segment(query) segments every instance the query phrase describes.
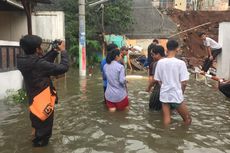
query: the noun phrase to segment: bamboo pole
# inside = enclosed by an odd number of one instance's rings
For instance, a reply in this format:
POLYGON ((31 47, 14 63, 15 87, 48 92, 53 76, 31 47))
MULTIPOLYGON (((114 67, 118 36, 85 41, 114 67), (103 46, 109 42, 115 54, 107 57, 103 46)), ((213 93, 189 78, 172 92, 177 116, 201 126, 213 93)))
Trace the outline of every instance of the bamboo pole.
POLYGON ((168 37, 169 38, 171 38, 177 35, 179 35, 186 32, 193 30, 197 28, 211 24, 213 22, 208 22, 194 27, 192 28, 190 28, 181 32, 174 34, 168 37))

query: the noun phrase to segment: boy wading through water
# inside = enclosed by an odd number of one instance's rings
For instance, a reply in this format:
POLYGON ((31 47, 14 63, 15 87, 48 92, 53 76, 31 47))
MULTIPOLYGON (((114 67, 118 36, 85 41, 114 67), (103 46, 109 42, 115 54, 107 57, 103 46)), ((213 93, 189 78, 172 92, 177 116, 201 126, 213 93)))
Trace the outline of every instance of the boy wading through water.
POLYGON ((60 42, 60 44, 57 44, 57 48, 53 49, 44 56, 43 55, 43 51, 41 48, 42 40, 40 37, 33 35, 27 35, 20 39, 20 46, 26 54, 24 56, 18 57, 17 62, 17 66, 23 76, 25 84, 26 91, 27 93, 30 112, 30 118, 34 132, 32 133, 34 137, 32 141, 34 147, 41 147, 47 145, 52 134, 53 121, 54 117, 54 104, 57 103, 57 95, 51 80, 49 76, 55 76, 66 73, 68 69, 68 56, 66 50, 65 52, 65 47, 64 42, 60 42), (60 64, 53 63, 58 54, 59 50, 61 53, 61 60, 60 64))
POLYGON ((176 58, 175 57, 179 49, 179 45, 177 41, 173 40, 169 40, 167 44, 168 53, 166 58, 159 60, 157 64, 155 73, 154 78, 157 81, 161 84, 160 93, 160 101, 162 102, 163 120, 165 126, 169 125, 171 121, 171 109, 176 109, 177 111, 183 119, 185 125, 190 125, 192 120, 186 105, 184 101, 183 93, 184 93, 187 82, 189 79, 189 75, 185 62, 176 58))
POLYGON ((153 48, 151 53, 152 57, 153 58, 155 62, 152 62, 151 66, 150 64, 150 70, 149 74, 152 78, 148 85, 148 87, 146 89, 147 92, 150 92, 153 86, 155 86, 154 87, 149 100, 149 108, 153 110, 161 110, 162 107, 160 106, 162 105, 159 99, 160 93, 160 86, 159 82, 154 79, 155 69, 156 71, 157 62, 165 57, 165 52, 163 47, 159 45, 158 45, 153 48))

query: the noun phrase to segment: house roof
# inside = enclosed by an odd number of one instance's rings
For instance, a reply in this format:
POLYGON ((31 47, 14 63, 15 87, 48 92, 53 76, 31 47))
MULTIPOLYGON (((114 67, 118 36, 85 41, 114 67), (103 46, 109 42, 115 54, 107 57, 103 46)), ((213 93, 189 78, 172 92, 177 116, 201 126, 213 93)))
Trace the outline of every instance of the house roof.
POLYGON ((23 6, 20 4, 22 3, 20 3, 15 0, 1 0, 0 3, 0 10, 23 10, 23 6))
MULTIPOLYGON (((24 9, 22 5, 20 0, 0 0, 0 10, 22 10, 24 9)), ((35 3, 50 4, 53 2, 50 0, 28 0, 35 3)))

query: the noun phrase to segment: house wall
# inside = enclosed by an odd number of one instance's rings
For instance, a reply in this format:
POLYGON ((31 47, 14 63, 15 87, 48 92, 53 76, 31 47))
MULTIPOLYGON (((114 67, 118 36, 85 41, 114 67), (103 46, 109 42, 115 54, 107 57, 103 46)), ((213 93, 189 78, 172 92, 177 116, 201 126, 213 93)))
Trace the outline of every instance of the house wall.
POLYGON ((228 10, 229 8, 229 0, 187 0, 187 2, 190 1, 192 2, 190 2, 193 6, 193 10, 197 10, 212 11, 212 10, 215 11, 221 11, 228 10))
POLYGON ((228 10, 229 6, 228 7, 229 0, 205 0, 203 3, 204 6, 203 6, 202 10, 215 10, 219 11, 228 10))
POLYGON ((0 11, 0 31, 1 35, 0 36, 0 40, 15 41, 19 41, 19 40, 22 36, 23 35, 27 33, 27 21, 26 16, 23 11, 0 11))
POLYGON ((186 9, 186 5, 187 1, 185 0, 175 0, 175 5, 174 5, 176 9, 182 10, 185 11, 186 9))
POLYGON ((173 6, 177 9, 184 10, 182 11, 189 10, 202 10, 209 11, 207 10, 214 11, 221 11, 228 10, 229 8, 230 3, 229 0, 173 0, 152 0, 152 2, 153 6, 158 7, 164 8, 173 7, 173 6))
MULTIPOLYGON (((18 70, 13 70, 13 67, 16 62, 13 57, 20 51, 11 49, 14 47, 18 47, 19 43, 18 42, 23 35, 27 34, 27 21, 26 16, 23 11, 7 11, 9 12, 4 11, 0 11, 0 58, 1 56, 0 63, 0 99, 3 99, 6 95, 6 90, 17 90, 21 88, 23 83, 23 78, 21 74, 18 70)), ((40 12, 35 14, 32 17, 33 30, 33 34, 41 36, 44 39, 50 41, 56 39, 65 39, 64 12, 40 12)))
MULTIPOLYGON (((33 34, 35 34, 40 36, 44 39, 48 40, 61 39, 65 39, 64 13, 60 11, 52 12, 54 11, 45 11, 41 12, 38 12, 33 14, 32 18, 32 22, 33 34)), ((27 19, 25 13, 22 11, 0 11, 0 31, 1 35, 0 36, 0 40, 15 41, 19 41, 20 39, 23 35, 27 34, 27 19)))
MULTIPOLYGON (((17 90, 22 88, 23 82, 23 78, 19 70, 13 70, 8 68, 4 70, 3 68, 2 70, 2 65, 4 68, 4 64, 6 67, 6 51, 4 55, 3 52, 5 47, 6 49, 6 45, 9 48, 15 48, 19 46, 19 44, 18 42, 10 41, 4 41, 0 40, 0 76, 0 99, 2 99, 6 97, 7 95, 7 90, 10 90, 17 91, 17 90), (6 71, 9 69, 11 71, 6 71)), ((14 56, 10 56, 9 59, 12 59, 13 57, 14 56)), ((10 63, 12 63, 12 60, 10 60, 10 63)), ((10 49, 7 50, 10 51, 10 49)), ((10 52, 9 55, 11 55, 10 52)), ((8 65, 11 66, 11 64, 8 65)))
POLYGON ((0 72, 0 82, 1 86, 0 91, 0 99, 2 99, 6 97, 7 95, 7 90, 11 90, 16 91, 22 88, 23 84, 23 78, 20 72, 21 71, 16 70, 14 71, 4 72, 0 72))

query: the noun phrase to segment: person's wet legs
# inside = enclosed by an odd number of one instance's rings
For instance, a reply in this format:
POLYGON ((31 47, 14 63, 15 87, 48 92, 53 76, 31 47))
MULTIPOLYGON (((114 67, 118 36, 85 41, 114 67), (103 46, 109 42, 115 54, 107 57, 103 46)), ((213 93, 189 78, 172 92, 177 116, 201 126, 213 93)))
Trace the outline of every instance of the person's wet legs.
POLYGON ((190 115, 186 105, 185 102, 182 102, 178 108, 176 109, 178 113, 179 113, 183 120, 185 125, 190 125, 192 121, 192 119, 190 115))
POLYGON ((210 60, 209 57, 205 59, 202 69, 204 72, 207 72, 212 65, 214 60, 215 60, 217 56, 221 53, 222 49, 215 49, 217 50, 213 50, 212 53, 213 58, 214 59, 210 60))
POLYGON ((30 118, 32 123, 32 127, 36 130, 35 131, 34 139, 32 140, 34 148, 35 147, 43 147, 48 145, 50 137, 52 136, 52 131, 53 123, 54 113, 51 114, 45 121, 41 121, 41 120, 31 113, 30 114, 30 118))
POLYGON ((163 123, 166 128, 171 122, 171 114, 170 105, 166 103, 162 103, 162 107, 163 117, 163 123))

